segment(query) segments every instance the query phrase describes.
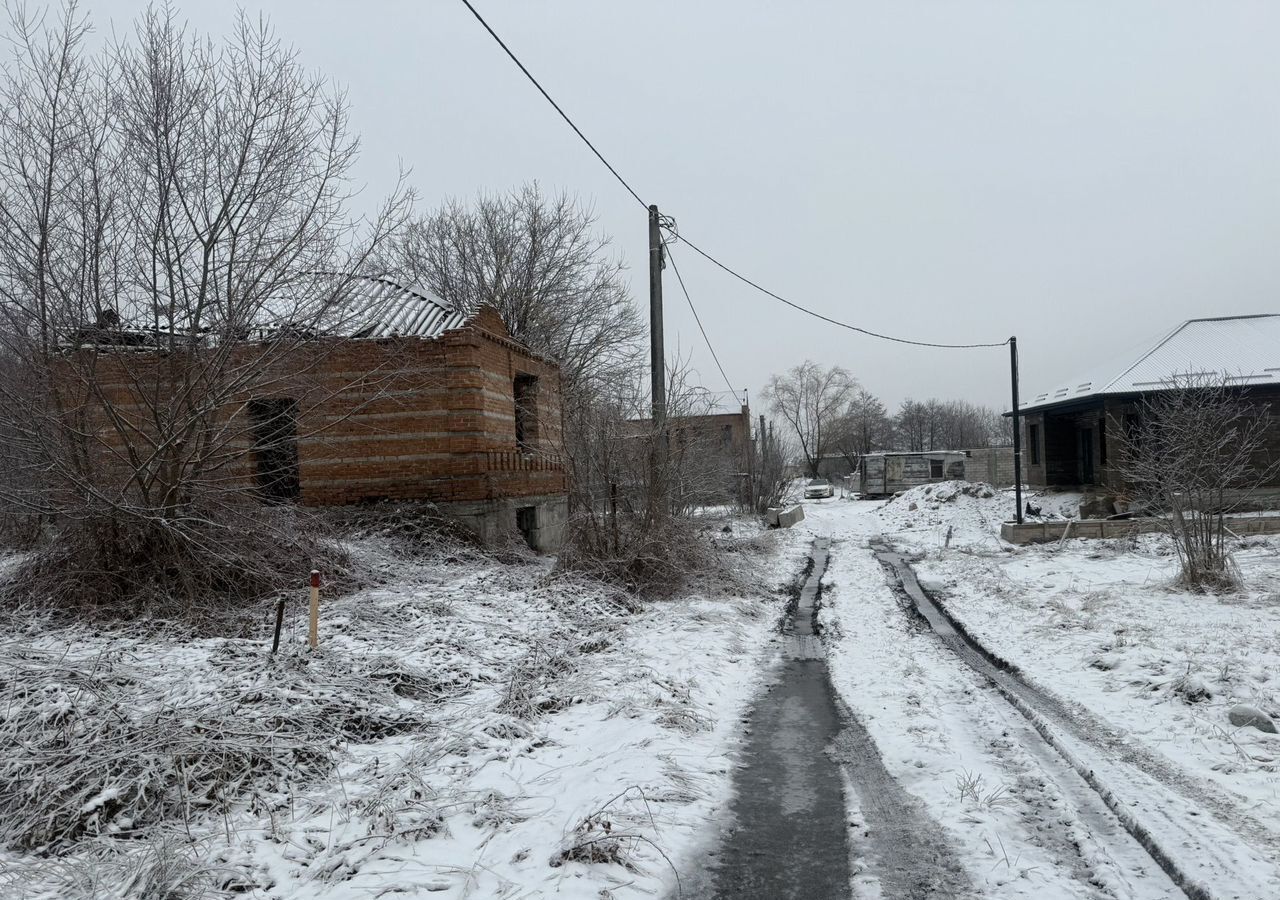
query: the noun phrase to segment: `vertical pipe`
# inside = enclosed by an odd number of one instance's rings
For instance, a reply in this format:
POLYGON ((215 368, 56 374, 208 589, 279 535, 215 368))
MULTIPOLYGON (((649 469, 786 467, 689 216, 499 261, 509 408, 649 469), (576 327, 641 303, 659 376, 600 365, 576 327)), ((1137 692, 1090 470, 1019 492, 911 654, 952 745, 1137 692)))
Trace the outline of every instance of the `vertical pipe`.
POLYGON ((1009 338, 1011 372, 1012 404, 1013 446, 1016 508, 1015 521, 1019 524, 1023 523, 1021 444, 1021 431, 1019 405, 1019 368, 1016 336, 1009 338))

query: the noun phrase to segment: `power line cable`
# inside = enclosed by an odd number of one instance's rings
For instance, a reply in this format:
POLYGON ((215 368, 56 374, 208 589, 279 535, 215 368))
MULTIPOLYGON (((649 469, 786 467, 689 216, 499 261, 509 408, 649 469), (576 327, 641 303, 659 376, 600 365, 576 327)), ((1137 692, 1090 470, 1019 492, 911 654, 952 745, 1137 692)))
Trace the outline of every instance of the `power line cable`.
POLYGON ((664 240, 662 245, 671 263, 675 275, 708 349, 730 392, 736 394, 732 384, 719 360, 715 350, 708 336, 677 266, 674 256, 670 251, 670 245, 664 240))
MULTIPOLYGON (((801 312, 829 323, 870 337, 907 345, 946 349, 967 349, 1003 347, 1010 341, 960 344, 918 341, 879 333, 831 318, 787 299, 749 279, 674 231, 670 226, 666 226, 675 240, 681 241, 709 261, 743 283, 780 302, 801 312)), ((637 202, 648 210, 648 205, 585 135, 468 0, 461 1, 523 73, 592 152, 637 202)))
POLYGON ((594 154, 623 186, 646 210, 648 205, 593 144, 570 118, 480 14, 469 0, 462 0, 462 2, 544 97, 594 154))
POLYGON ((1008 340, 990 343, 975 343, 959 344, 919 341, 901 338, 872 331, 831 318, 787 299, 769 290, 723 263, 682 236, 676 236, 679 240, 700 255, 727 273, 751 287, 784 304, 797 310, 831 324, 878 339, 915 346, 949 349, 968 349, 1001 347, 1009 344, 1008 340))

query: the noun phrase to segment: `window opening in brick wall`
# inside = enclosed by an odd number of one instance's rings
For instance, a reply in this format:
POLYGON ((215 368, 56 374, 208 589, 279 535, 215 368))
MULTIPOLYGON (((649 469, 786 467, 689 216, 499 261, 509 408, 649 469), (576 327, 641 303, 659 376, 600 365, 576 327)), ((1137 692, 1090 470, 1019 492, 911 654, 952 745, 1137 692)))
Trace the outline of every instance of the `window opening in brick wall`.
POLYGON ((531 548, 536 549, 537 511, 536 507, 530 506, 517 508, 516 513, 516 522, 517 528, 526 542, 531 548))
POLYGON ((1100 464, 1104 466, 1108 464, 1108 454, 1106 430, 1106 417, 1101 417, 1098 421, 1099 451, 1100 464))
POLYGON ((944 464, 943 460, 935 459, 930 459, 930 478, 942 478, 944 474, 944 464))
POLYGON ((258 492, 267 502, 281 502, 298 498, 300 491, 299 460, 297 444, 297 401, 289 398, 251 399, 248 408, 252 431, 255 476, 258 492))
POLYGON ((1030 453, 1030 461, 1031 465, 1041 465, 1040 436, 1040 426, 1037 424, 1029 424, 1028 429, 1028 441, 1030 453))
POLYGON ((521 373, 516 376, 513 383, 513 389, 515 413, 515 434, 517 447, 522 450, 533 450, 538 437, 537 405, 538 377, 533 375, 521 373))

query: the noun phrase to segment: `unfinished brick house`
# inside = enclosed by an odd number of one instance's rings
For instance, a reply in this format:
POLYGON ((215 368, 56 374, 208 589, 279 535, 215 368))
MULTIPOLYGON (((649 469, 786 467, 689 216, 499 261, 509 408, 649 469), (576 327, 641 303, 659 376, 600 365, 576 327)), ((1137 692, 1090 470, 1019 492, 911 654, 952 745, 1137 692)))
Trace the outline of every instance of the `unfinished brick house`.
MULTIPOLYGON (((1172 387, 1174 378, 1208 374, 1226 376, 1248 402, 1269 407, 1271 421, 1268 450, 1271 460, 1280 458, 1280 314, 1192 319, 1172 330, 1136 359, 1121 359, 1055 389, 1035 396, 1022 409, 1025 479, 1031 486, 1077 488, 1099 496, 1124 492, 1112 453, 1125 429, 1134 427, 1143 397, 1172 387)), ((1273 478, 1260 494, 1280 499, 1280 481, 1273 478)))
MULTIPOLYGON (((561 545, 567 514, 567 477, 560 455, 561 403, 559 367, 512 339, 498 313, 489 307, 466 317, 421 288, 408 288, 387 279, 360 279, 354 297, 360 308, 341 328, 295 344, 285 357, 270 360, 281 374, 256 377, 250 392, 225 405, 238 450, 228 468, 234 481, 266 502, 294 502, 311 506, 335 506, 377 501, 429 501, 489 542, 518 533, 536 550, 553 553, 561 545)), ((120 409, 143 408, 130 399, 129 385, 153 379, 139 377, 139 366, 162 365, 164 357, 143 347, 100 355, 94 379, 115 393, 120 409)), ((255 365, 256 342, 247 339, 237 351, 246 367, 255 365)))
MULTIPOLYGON (((693 495, 700 495, 709 501, 745 501, 753 448, 751 413, 747 404, 741 404, 736 412, 708 411, 702 414, 672 415, 667 420, 671 452, 679 460, 674 467, 690 484, 676 484, 676 490, 693 495)), ((635 435, 645 434, 653 428, 653 419, 635 419, 628 422, 628 430, 635 435)), ((717 403, 711 409, 722 409, 717 403)))

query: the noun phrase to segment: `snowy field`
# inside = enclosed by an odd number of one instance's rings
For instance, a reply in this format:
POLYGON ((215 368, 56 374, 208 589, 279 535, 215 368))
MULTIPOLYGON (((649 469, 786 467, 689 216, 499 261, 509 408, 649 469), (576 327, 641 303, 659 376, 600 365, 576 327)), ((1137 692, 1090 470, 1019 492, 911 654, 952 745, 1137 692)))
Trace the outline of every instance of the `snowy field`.
MULTIPOLYGON (((977 897, 1164 897, 1180 892, 1098 805, 1080 781, 988 681, 961 663, 915 616, 867 545, 878 536, 909 553, 925 587, 987 648, 1014 665, 1032 684, 1061 700, 1072 720, 1098 732, 1098 744, 1064 727, 1061 742, 1110 786, 1198 884, 1212 888, 1211 896, 1280 897, 1280 775, 1280 737, 1231 725, 1226 711, 1243 701, 1276 715, 1280 706, 1280 541, 1249 538, 1235 550, 1247 587, 1238 595, 1212 598, 1169 589, 1176 564, 1162 537, 1145 535, 1136 542, 1081 541, 1017 548, 998 540, 999 524, 1012 510, 1012 497, 983 487, 950 483, 908 492, 887 503, 832 501, 809 505, 803 531, 835 537, 821 615, 836 689, 873 736, 889 769, 923 804, 960 850, 977 897), (1182 822, 1208 823, 1183 832, 1182 822)), ((1060 495, 1034 499, 1049 517, 1070 517, 1075 497, 1060 495)), ((869 865, 860 896, 878 896, 873 865, 869 865)))
POLYGON ((306 652, 304 620, 291 618, 283 652, 272 662, 268 642, 34 627, 0 645, 3 658, 21 663, 1 676, 0 829, 12 850, 0 858, 0 895, 7 899, 239 896, 346 900, 423 895, 445 898, 660 896, 678 891, 677 872, 696 868, 709 821, 728 798, 730 761, 742 713, 779 646, 775 633, 789 586, 803 567, 804 545, 736 521, 726 536, 718 519, 706 529, 738 571, 730 585, 708 584, 706 592, 637 608, 624 598, 580 578, 550 574, 547 562, 501 563, 472 552, 414 561, 369 544, 355 549, 386 573, 384 584, 324 606, 319 654, 306 652))

